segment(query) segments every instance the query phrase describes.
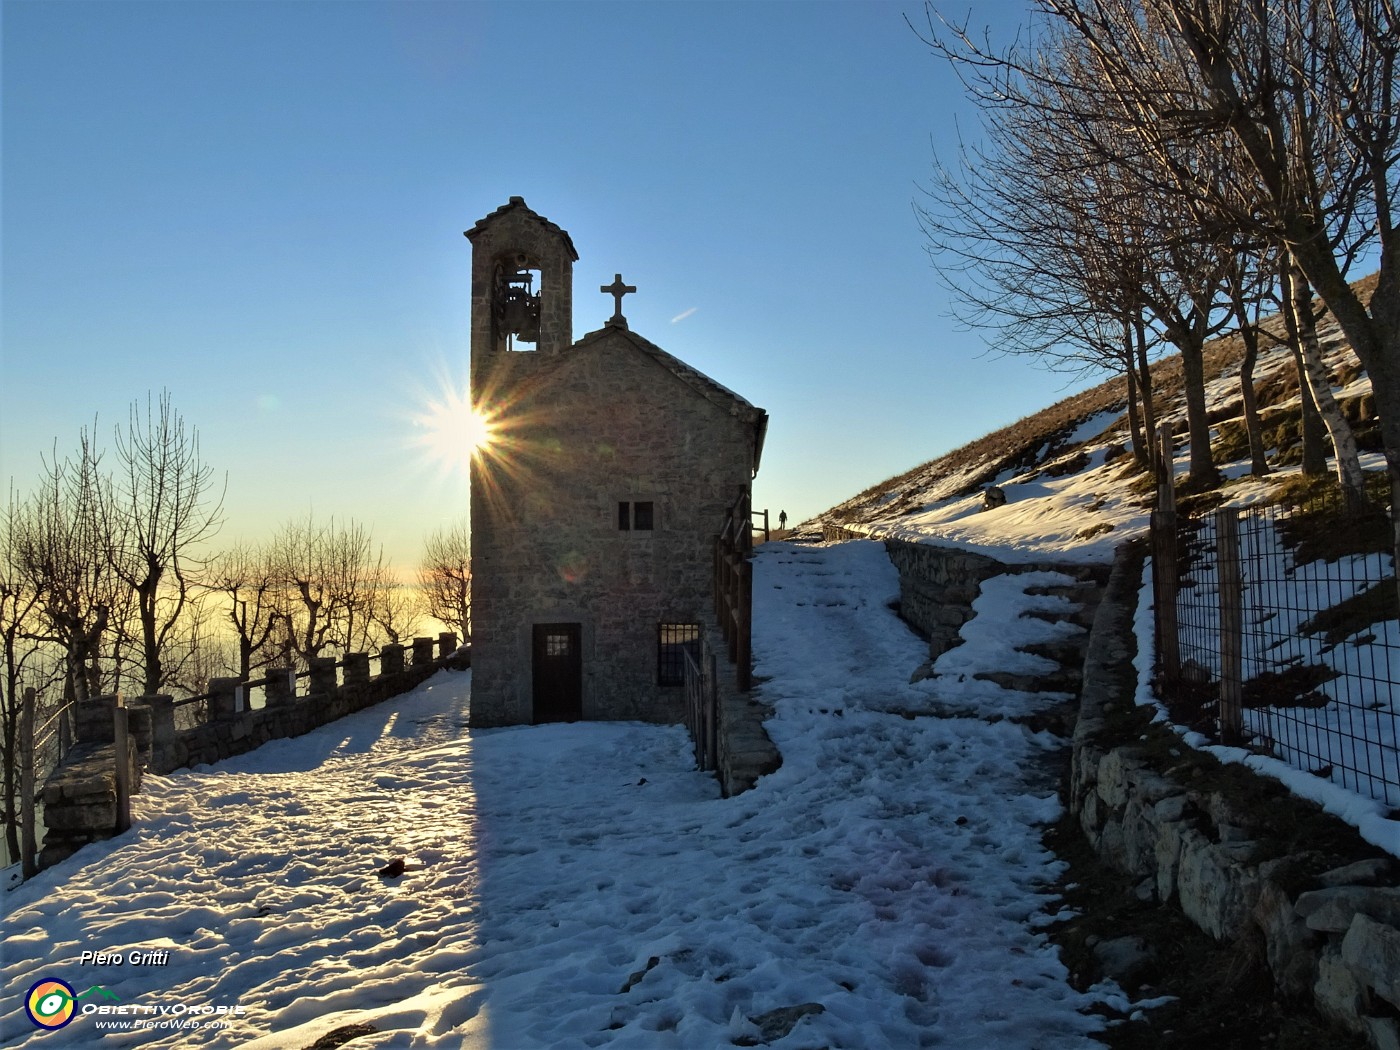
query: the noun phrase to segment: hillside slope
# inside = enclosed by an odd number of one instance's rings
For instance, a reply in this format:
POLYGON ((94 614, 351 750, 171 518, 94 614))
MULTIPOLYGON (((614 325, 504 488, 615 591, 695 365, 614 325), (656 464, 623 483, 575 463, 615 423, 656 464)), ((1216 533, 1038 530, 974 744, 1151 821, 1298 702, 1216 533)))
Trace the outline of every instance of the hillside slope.
MULTIPOLYGON (((1130 454, 1125 380, 1119 376, 872 487, 817 516, 809 526, 835 525, 874 536, 932 540, 982 551, 1008 562, 1056 557, 1073 561, 1107 561, 1115 545, 1146 530, 1153 490, 1130 454), (1007 505, 986 510, 981 491, 991 484, 1004 490, 1007 505)), ((1274 473, 1266 479, 1250 478, 1239 381, 1242 341, 1234 334, 1211 341, 1206 352, 1207 395, 1216 461, 1227 481, 1219 496, 1227 502, 1243 504, 1268 499, 1273 488, 1297 471, 1299 392, 1291 351, 1281 344, 1261 349, 1253 377, 1274 473)), ((1339 400, 1357 432, 1366 469, 1380 468, 1375 412, 1368 379, 1329 312, 1319 321, 1319 337, 1339 400)), ((1152 366, 1159 422, 1171 423, 1178 436, 1187 431, 1179 354, 1152 366)), ((1274 315, 1260 327, 1281 338, 1282 319, 1274 315)), ((1178 440, 1178 473, 1185 470, 1186 450, 1178 440)))

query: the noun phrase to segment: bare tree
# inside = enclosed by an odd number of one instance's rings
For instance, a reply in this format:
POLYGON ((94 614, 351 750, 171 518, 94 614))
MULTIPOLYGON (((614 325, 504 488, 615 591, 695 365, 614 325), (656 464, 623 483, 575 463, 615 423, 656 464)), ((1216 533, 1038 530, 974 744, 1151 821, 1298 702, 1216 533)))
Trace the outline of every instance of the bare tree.
POLYGON ((466 525, 460 523, 450 528, 437 530, 426 538, 418 576, 427 601, 429 614, 454 629, 464 644, 471 640, 471 558, 469 533, 466 525))
POLYGON ((3 766, 4 816, 8 854, 11 858, 19 856, 17 800, 19 793, 18 734, 21 696, 27 677, 33 682, 32 664, 44 641, 38 621, 42 598, 37 581, 24 574, 17 535, 26 530, 26 509, 12 489, 0 523, 0 644, 3 648, 3 675, 0 679, 0 747, 3 766))
POLYGON ((1243 346, 1240 368, 1240 388, 1242 409, 1251 461, 1251 474, 1257 477, 1264 477, 1271 473, 1253 379, 1260 350, 1260 320, 1272 286, 1271 258, 1261 257, 1258 252, 1242 246, 1235 253, 1235 263, 1227 272, 1225 284, 1231 313, 1243 346))
POLYGON ((1284 286, 1283 290, 1284 308, 1292 317, 1291 330, 1297 333, 1296 349, 1301 366, 1300 386, 1307 389, 1332 442, 1337 480, 1347 504, 1355 509, 1365 502, 1365 479, 1360 464, 1358 447, 1352 430, 1333 394, 1331 383, 1320 351, 1313 312, 1312 295, 1305 277, 1294 261, 1283 269, 1284 286))
POLYGON ((116 456, 120 471, 115 500, 108 502, 108 512, 124 526, 111 532, 123 539, 110 553, 114 571, 136 594, 144 693, 157 693, 169 677, 163 658, 190 596, 193 551, 215 534, 221 522, 222 492, 215 494, 213 469, 202 460, 198 434, 173 407, 169 393, 163 391, 155 407, 148 398, 143 412, 133 403, 127 427, 116 432, 116 456))
POLYGON ((391 568, 385 565, 375 584, 369 609, 369 616, 377 634, 389 643, 400 644, 407 638, 411 638, 420 630, 424 611, 423 594, 414 586, 404 584, 396 579, 391 568))
POLYGON ((357 651, 367 646, 375 623, 370 611, 374 592, 383 570, 382 550, 376 552, 368 528, 353 520, 321 526, 309 517, 304 521, 289 522, 276 536, 269 551, 283 590, 278 609, 286 624, 288 644, 303 662, 330 650, 357 651))
POLYGON ((237 653, 233 670, 241 679, 250 680, 253 671, 269 664, 274 656, 270 650, 278 623, 278 573, 268 554, 263 550, 241 543, 211 559, 204 576, 204 587, 218 595, 225 604, 224 615, 235 632, 237 653))
MULTIPOLYGON (((992 54, 961 30, 939 32, 931 19, 927 43, 952 62, 981 110, 987 146, 963 147, 959 172, 938 166, 931 194, 937 206, 918 209, 936 264, 965 305, 964 319, 994 329, 999 349, 1046 355, 1077 347, 1132 373, 1129 391, 1150 393, 1150 374, 1138 359, 1147 342, 1143 316, 1150 313, 1161 335, 1178 349, 1183 361, 1192 483, 1203 488, 1216 482, 1205 403, 1202 348, 1223 325, 1222 287, 1234 261, 1231 245, 1221 239, 1214 216, 1203 215, 1194 196, 1182 194, 1173 179, 1146 179, 1121 158, 1139 153, 1132 125, 1118 119, 1101 96, 1093 59, 1065 32, 1042 32, 1035 55, 992 54), (1104 340, 1105 330, 1123 334, 1104 340)), ((1199 147, 1193 160, 1199 170, 1222 167, 1217 152, 1199 147)))
MULTIPOLYGON (((1283 290, 1291 286, 1291 261, 1285 258, 1280 261, 1279 285, 1280 289, 1279 303, 1287 335, 1287 344, 1291 349, 1299 387, 1299 439, 1300 471, 1304 476, 1321 477, 1328 473, 1324 443, 1324 428, 1306 376, 1307 367, 1303 357, 1303 339, 1296 308, 1296 299, 1291 302, 1283 290)), ((1315 316, 1310 309, 1304 319, 1305 323, 1315 323, 1315 316)))
MULTIPOLYGON (((83 700, 102 692, 101 646, 104 636, 121 615, 128 593, 111 569, 110 551, 116 541, 109 530, 117 523, 107 511, 112 497, 110 481, 102 475, 89 432, 81 432, 77 458, 60 461, 56 453, 44 463, 44 473, 14 541, 21 573, 40 596, 44 635, 64 649, 64 701, 83 700)), ((107 680, 115 684, 114 669, 107 680)))
POLYGON ((1400 234, 1395 215, 1400 159, 1400 106, 1396 105, 1400 52, 1400 9, 1390 0, 1039 0, 1040 6, 1080 40, 1100 68, 1104 97, 1137 126, 1149 167, 1165 169, 1243 228, 1283 246, 1332 312, 1372 382, 1391 486, 1395 549, 1400 558, 1400 234), (1223 136, 1237 144, 1242 162, 1229 189, 1196 178, 1176 147, 1182 140, 1216 140, 1223 136), (1347 281, 1350 264, 1373 248, 1380 261, 1374 291, 1367 302, 1347 281))

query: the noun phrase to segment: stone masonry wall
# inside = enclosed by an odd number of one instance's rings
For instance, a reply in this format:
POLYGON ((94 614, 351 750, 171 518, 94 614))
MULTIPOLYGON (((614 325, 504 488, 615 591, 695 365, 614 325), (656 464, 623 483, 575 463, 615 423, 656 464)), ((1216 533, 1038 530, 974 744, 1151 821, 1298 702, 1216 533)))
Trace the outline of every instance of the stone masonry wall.
POLYGON ((1142 899, 1177 908, 1217 941, 1258 946, 1282 994, 1312 1003, 1322 1015, 1368 1039, 1379 1050, 1397 1050, 1400 1038, 1400 889, 1394 887, 1396 860, 1369 846, 1351 829, 1274 782, 1190 748, 1165 726, 1151 724, 1144 709, 1136 707, 1133 622, 1143 562, 1140 552, 1121 550, 1093 626, 1085 665, 1080 714, 1074 736, 1069 806, 1102 860, 1135 881, 1142 899))
POLYGON ((751 789, 761 777, 777 770, 782 764, 781 754, 764 727, 764 723, 773 713, 772 708, 762 701, 759 690, 743 692, 738 689, 734 666, 724 657, 726 649, 722 633, 716 626, 707 628, 706 644, 709 652, 722 654, 718 661, 716 774, 725 798, 751 789))
POLYGON ((961 550, 924 543, 887 539, 886 548, 900 578, 900 614, 929 638, 930 658, 934 659, 960 642, 959 631, 973 616, 972 605, 984 580, 1012 570, 992 558, 961 550))
POLYGON ((635 345, 625 329, 612 329, 587 337, 560 357, 556 366, 513 400, 512 442, 499 463, 483 460, 473 468, 473 627, 476 655, 472 720, 475 727, 532 722, 532 628, 541 623, 579 623, 582 651, 582 718, 679 722, 684 714, 683 689, 657 684, 658 626, 663 623, 703 623, 712 618, 713 542, 730 506, 748 483, 754 457, 752 424, 698 393, 635 345), (655 517, 653 529, 619 529, 618 505, 651 502, 655 517))
MULTIPOLYGON (((435 659, 418 661, 400 671, 255 710, 226 710, 201 726, 177 731, 170 696, 143 697, 128 703, 130 731, 128 760, 133 793, 139 788, 142 769, 161 775, 179 768, 218 761, 250 751, 275 738, 294 737, 410 690, 442 668, 465 669, 471 664, 470 651, 465 649, 435 659)), ((113 836, 117 803, 112 710, 117 698, 108 696, 79 704, 75 715, 76 745, 43 784, 44 819, 47 830, 39 860, 41 868, 61 861, 86 844, 113 836)))
POLYGON ((900 616, 928 637, 931 662, 961 642, 960 629, 974 616, 973 605, 985 580, 998 575, 1044 570, 1052 570, 1084 582, 1104 579, 1098 567, 1047 563, 1005 564, 985 555, 933 544, 886 538, 886 549, 899 574, 900 586, 900 616))

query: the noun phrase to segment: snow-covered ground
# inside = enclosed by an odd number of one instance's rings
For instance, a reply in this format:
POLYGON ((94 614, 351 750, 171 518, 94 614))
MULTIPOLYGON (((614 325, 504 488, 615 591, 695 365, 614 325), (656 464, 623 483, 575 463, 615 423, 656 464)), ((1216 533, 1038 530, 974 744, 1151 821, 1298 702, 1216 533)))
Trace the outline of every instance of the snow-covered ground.
MULTIPOLYGON (((1348 677, 1317 686, 1328 705, 1252 709, 1245 716, 1256 750, 1212 746, 1204 736, 1176 727, 1186 741, 1227 761, 1242 761, 1355 825, 1367 840, 1400 857, 1400 822, 1389 818, 1400 795, 1400 689, 1400 619, 1370 623, 1340 642, 1301 630, 1304 620, 1394 576, 1394 559, 1387 552, 1296 565, 1293 554, 1274 536, 1249 553, 1245 589, 1247 635, 1261 636, 1260 650, 1246 649, 1246 679, 1313 665, 1348 677), (1270 589, 1258 588, 1247 572, 1261 572, 1270 589)), ((967 549, 1007 563, 1109 563, 1121 543, 1147 534, 1151 496, 1132 490, 1136 474, 1124 454, 1130 445, 1126 418, 1114 410, 1090 413, 1072 429, 991 477, 987 471, 1015 450, 1011 436, 998 452, 953 452, 845 502, 822 517, 856 534, 967 549), (985 481, 999 486, 1008 501, 988 509, 980 491, 967 491, 985 481)), ((1269 478, 1251 478, 1248 458, 1216 464, 1230 484, 1220 490, 1225 506, 1244 508, 1277 503, 1277 487, 1298 473, 1298 466, 1277 465, 1269 478)), ((1199 649, 1184 639, 1182 657, 1218 677, 1218 645, 1207 608, 1218 592, 1210 562, 1195 564, 1199 649)), ((1319 338, 1329 371, 1354 376, 1334 394, 1340 399, 1370 394, 1370 383, 1331 316, 1320 324, 1319 338)), ((1139 630, 1139 703, 1155 708, 1160 721, 1169 719, 1152 686, 1151 584, 1140 595, 1148 627, 1139 630)), ((1206 405, 1213 418, 1224 420, 1241 411, 1238 362, 1206 384, 1206 405)), ((1256 389, 1279 382, 1282 372, 1293 368, 1291 349, 1281 343, 1261 353, 1253 376, 1256 389)), ((1181 429, 1186 406, 1178 393, 1157 405, 1158 421, 1181 429)), ((1190 449, 1177 437, 1173 470, 1179 479, 1189 473, 1190 449)), ((1379 452, 1359 456, 1363 471, 1383 474, 1386 462, 1379 452)), ((1269 405, 1271 412, 1298 407, 1294 397, 1269 405)))
MULTIPOLYGON (((1058 815, 1053 762, 1064 742, 1013 723, 972 717, 907 717, 898 712, 973 709, 986 700, 958 682, 982 654, 992 667, 1045 622, 1013 615, 1039 602, 1008 584, 993 586, 1000 630, 969 630, 956 659, 936 680, 908 681, 927 651, 887 607, 898 583, 880 544, 864 542, 816 548, 768 544, 756 558, 756 662, 784 765, 748 793, 725 801, 711 776, 694 771, 684 730, 635 724, 583 724, 468 731, 470 673, 442 673, 412 693, 309 734, 221 764, 148 780, 131 833, 84 850, 5 897, 3 1044, 307 1048, 326 1032, 352 1024, 375 1026, 351 1047, 704 1048, 758 1043, 790 1048, 1082 1048, 1105 1022, 1085 1010, 1102 1000, 1127 1005, 1113 987, 1078 994, 1041 930, 1058 908, 1051 885, 1061 869, 1041 843, 1042 826, 1058 815), (59 1031, 38 1030, 24 1014, 27 990, 46 977, 66 981, 80 997, 73 1022, 59 1031), (785 1036, 760 1027, 772 1010, 811 1005, 785 1036), (165 1026, 117 1032, 97 1025, 121 1019, 165 1026), (83 951, 120 955, 114 966, 82 962, 83 951), (409 869, 396 879, 377 874, 395 856, 409 869), (133 951, 165 965, 126 963, 133 951)), ((1035 698, 1017 693, 1000 706, 1024 710, 1035 698)))

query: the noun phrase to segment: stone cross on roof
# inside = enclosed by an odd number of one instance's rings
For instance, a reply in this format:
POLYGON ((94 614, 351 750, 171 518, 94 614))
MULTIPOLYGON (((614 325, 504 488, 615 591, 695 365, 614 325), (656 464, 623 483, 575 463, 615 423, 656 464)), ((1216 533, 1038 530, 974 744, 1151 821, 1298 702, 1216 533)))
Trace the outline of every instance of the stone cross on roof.
POLYGON ((600 292, 613 295, 615 299, 615 311, 608 323, 627 327, 626 320, 622 313, 621 307, 623 297, 627 294, 637 292, 636 286, 623 284, 620 274, 615 274, 615 281, 610 285, 600 286, 600 292))

